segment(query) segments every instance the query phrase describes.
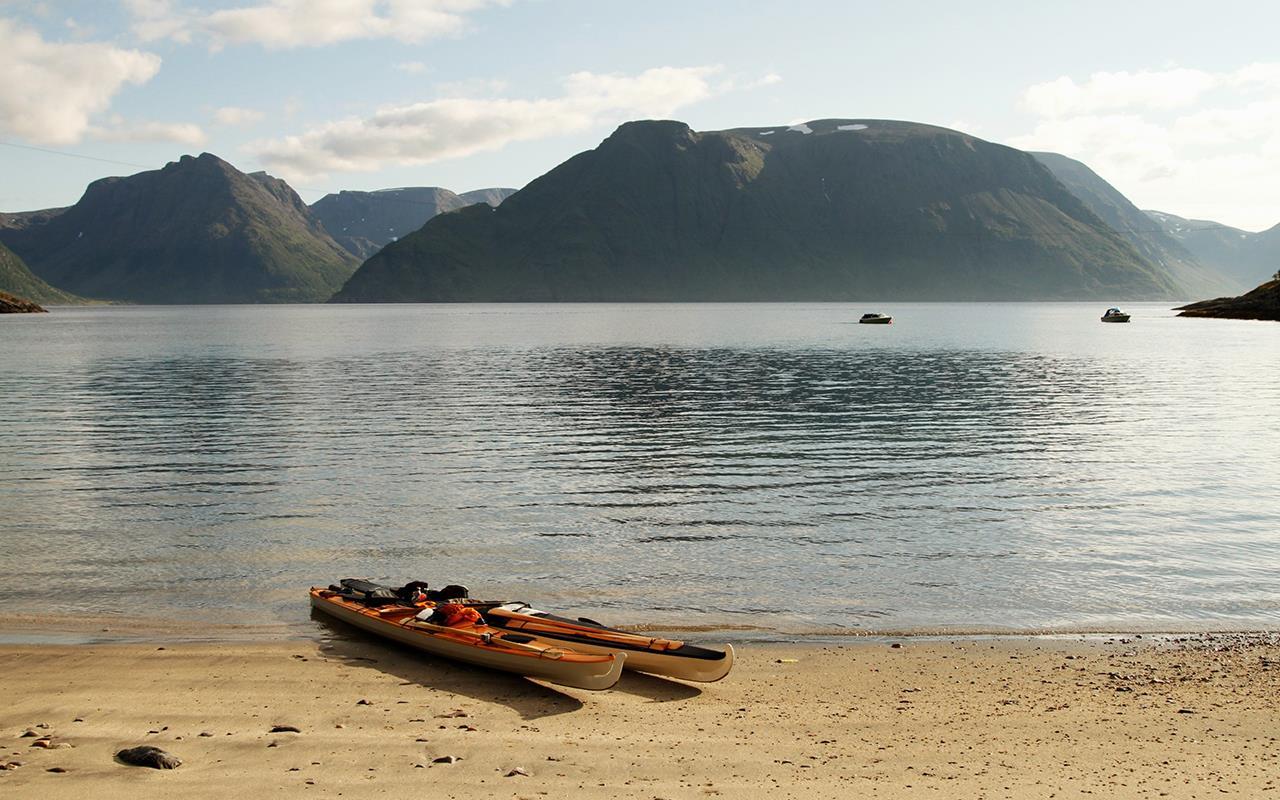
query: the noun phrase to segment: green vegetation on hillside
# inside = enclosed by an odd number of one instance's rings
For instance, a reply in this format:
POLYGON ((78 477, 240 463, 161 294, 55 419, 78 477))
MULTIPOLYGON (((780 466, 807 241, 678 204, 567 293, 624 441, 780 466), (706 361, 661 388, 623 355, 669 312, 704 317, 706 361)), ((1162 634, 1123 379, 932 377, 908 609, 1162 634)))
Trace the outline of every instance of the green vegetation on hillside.
POLYGON ((53 287, 33 274, 25 263, 9 249, 0 242, 0 291, 40 304, 57 305, 84 304, 86 300, 53 287))
POLYGON ((1233 277, 1203 263, 1177 240, 1167 234, 1159 224, 1138 208, 1122 194, 1083 163, 1055 153, 1038 152, 1032 154, 1050 169, 1059 180, 1104 222, 1123 236, 1148 261, 1160 267, 1176 281, 1188 297, 1240 290, 1246 286, 1233 277))
POLYGON ((80 202, 60 213, 0 228, 0 239, 27 262, 33 272, 50 283, 89 297, 141 303, 219 303, 314 302, 328 298, 356 268, 356 259, 332 240, 288 185, 262 173, 248 176, 207 152, 197 158, 188 156, 161 169, 122 178, 108 178, 91 183, 80 202))

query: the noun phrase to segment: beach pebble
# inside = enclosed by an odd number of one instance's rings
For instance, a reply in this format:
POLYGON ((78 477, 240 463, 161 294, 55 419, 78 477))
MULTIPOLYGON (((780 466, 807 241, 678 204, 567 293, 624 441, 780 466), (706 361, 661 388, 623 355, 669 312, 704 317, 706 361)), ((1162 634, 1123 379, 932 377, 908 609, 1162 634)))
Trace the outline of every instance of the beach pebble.
POLYGON ((528 777, 531 774, 522 767, 515 767, 506 773, 505 777, 524 776, 528 777))
POLYGON ((203 731, 199 733, 200 738, 201 737, 212 737, 215 735, 211 732, 207 731, 203 731))
POLYGON ((46 770, 47 772, 54 773, 65 773, 69 771, 62 767, 51 767, 46 770))
POLYGON ((41 737, 32 742, 30 746, 32 747, 46 749, 52 749, 53 745, 52 740, 47 737, 41 737))
POLYGON ((461 709, 456 709, 437 716, 441 718, 456 718, 469 717, 468 713, 461 709))
POLYGON ((275 725, 270 729, 270 733, 279 733, 288 732, 301 733, 300 728, 290 725, 275 725))
POLYGON ((122 750, 116 753, 116 758, 125 763, 136 766, 144 766, 159 769, 174 769, 181 765, 182 761, 174 755, 157 747, 144 745, 122 750))
POLYGON ((19 738, 33 738, 40 737, 43 735, 32 729, 28 729, 23 732, 19 738))
POLYGON ((355 703, 358 705, 372 705, 370 701, 362 698, 355 703))
POLYGON ((461 757, 450 755, 442 756, 433 759, 432 763, 448 764, 452 764, 462 760, 461 757))

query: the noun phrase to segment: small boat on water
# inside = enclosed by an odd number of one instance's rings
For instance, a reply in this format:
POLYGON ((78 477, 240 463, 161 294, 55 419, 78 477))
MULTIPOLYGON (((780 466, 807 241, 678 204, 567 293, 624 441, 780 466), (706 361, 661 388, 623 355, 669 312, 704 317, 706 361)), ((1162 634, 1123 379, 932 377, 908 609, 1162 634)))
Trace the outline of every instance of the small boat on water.
POLYGON ((734 651, 731 645, 725 644, 723 650, 707 648, 676 640, 650 637, 643 634, 610 628, 587 618, 571 619, 535 609, 526 603, 512 602, 492 607, 484 612, 484 619, 492 626, 562 642, 575 649, 593 653, 617 653, 626 657, 625 667, 632 670, 701 682, 713 682, 725 678, 734 664, 734 651))
POLYGON ((1126 323, 1130 321, 1130 314, 1121 311, 1119 308, 1113 307, 1107 309, 1101 318, 1101 322, 1114 323, 1126 323))
POLYGON ((310 593, 312 608, 372 633, 436 655, 467 663, 546 680, 561 685, 590 690, 602 690, 612 687, 619 679, 627 656, 617 653, 586 653, 558 642, 493 627, 485 623, 481 614, 467 603, 450 600, 423 600, 421 605, 382 598, 369 598, 369 593, 341 585, 325 588, 312 586, 310 593), (370 600, 388 602, 371 605, 370 600))
POLYGON ((890 316, 878 313, 865 313, 859 320, 859 324, 892 324, 892 317, 890 316))

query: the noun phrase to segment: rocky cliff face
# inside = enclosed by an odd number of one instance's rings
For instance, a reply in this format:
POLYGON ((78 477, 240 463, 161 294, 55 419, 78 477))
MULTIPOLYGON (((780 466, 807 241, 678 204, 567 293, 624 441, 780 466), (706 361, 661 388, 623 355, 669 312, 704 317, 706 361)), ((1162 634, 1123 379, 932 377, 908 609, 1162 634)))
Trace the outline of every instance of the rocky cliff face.
POLYGON ((1239 297, 1225 297, 1193 303, 1179 308, 1180 316, 1280 321, 1280 280, 1272 280, 1239 297))
POLYGON ((263 173, 248 176, 207 152, 198 157, 187 156, 158 170, 93 182, 76 205, 41 219, 19 214, 19 223, 0 227, 0 239, 22 257, 39 277, 56 286, 89 297, 141 303, 221 303, 310 302, 325 299, 351 275, 357 265, 356 259, 335 243, 288 185, 263 173))
POLYGON ((496 207, 474 206, 438 217, 371 257, 334 298, 339 301, 681 301, 906 299, 935 300, 1133 299, 1177 297, 1182 288, 1093 213, 1037 160, 1025 153, 933 126, 880 120, 818 120, 808 124, 699 133, 676 121, 626 123, 594 150, 574 156, 496 207))
POLYGON ((47 311, 37 304, 21 297, 15 296, 6 292, 0 291, 0 314, 17 313, 40 313, 47 311))
POLYGON ((499 188, 478 190, 459 195, 447 189, 436 187, 412 187, 368 192, 360 191, 345 191, 325 196, 311 206, 311 211, 338 243, 363 261, 387 244, 415 231, 433 216, 477 203, 499 204, 516 190, 499 188))

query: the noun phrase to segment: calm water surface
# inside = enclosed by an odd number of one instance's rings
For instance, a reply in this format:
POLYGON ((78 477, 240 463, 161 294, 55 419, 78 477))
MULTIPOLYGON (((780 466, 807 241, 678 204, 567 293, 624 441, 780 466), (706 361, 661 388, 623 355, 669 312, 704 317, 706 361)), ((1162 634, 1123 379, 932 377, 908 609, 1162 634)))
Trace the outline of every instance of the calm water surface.
POLYGON ((142 307, 72 309, 0 319, 0 539, 6 566, 0 601, 10 613, 124 613, 309 628, 304 588, 348 575, 467 583, 481 596, 519 598, 630 623, 753 626, 789 635, 834 631, 1277 628, 1280 618, 1280 324, 1175 318, 1165 305, 1135 305, 1130 325, 1102 325, 1098 304, 884 304, 894 326, 851 325, 866 308, 833 304, 641 305, 142 307))

